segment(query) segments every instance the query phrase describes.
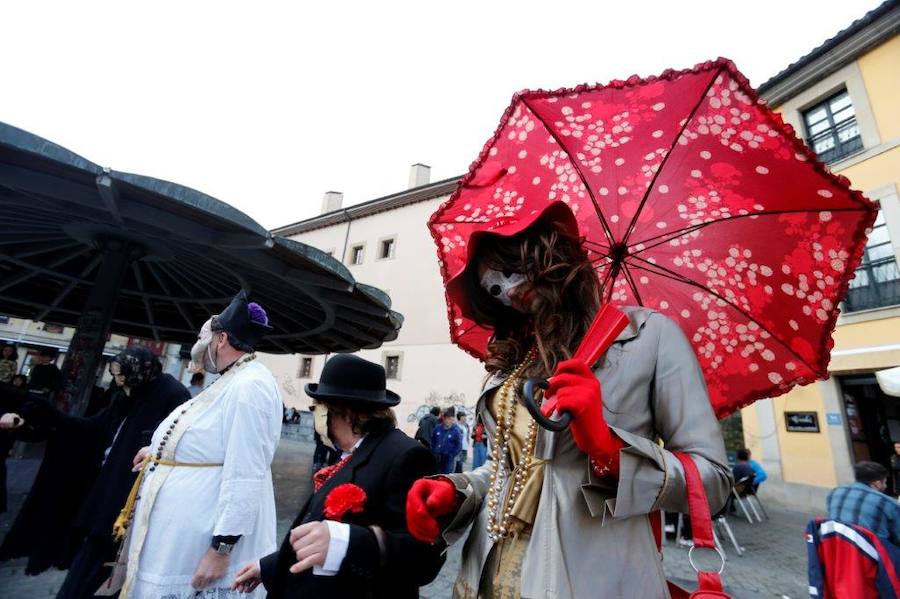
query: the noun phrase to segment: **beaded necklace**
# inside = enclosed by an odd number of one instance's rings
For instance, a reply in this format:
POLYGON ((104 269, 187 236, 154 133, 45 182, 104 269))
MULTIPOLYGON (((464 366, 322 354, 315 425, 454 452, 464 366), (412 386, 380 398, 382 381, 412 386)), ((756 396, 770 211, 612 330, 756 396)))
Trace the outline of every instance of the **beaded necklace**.
POLYGON ((497 398, 496 430, 492 447, 493 469, 490 478, 488 497, 489 520, 487 526, 488 537, 494 542, 507 537, 511 532, 509 524, 513 508, 527 481, 534 452, 537 433, 537 423, 532 421, 529 426, 522 452, 514 469, 515 475, 510 491, 504 503, 500 498, 505 484, 509 475, 506 464, 510 458, 510 441, 517 407, 516 388, 525 369, 534 358, 536 352, 532 349, 499 388, 497 398))
MULTIPOLYGON (((179 420, 190 408, 195 402, 191 401, 181 409, 179 414, 172 421, 160 441, 155 457, 150 460, 149 472, 153 472, 162 458, 163 451, 170 436, 174 430, 179 420)), ((233 369, 236 370, 240 367, 252 361, 256 358, 256 352, 243 355, 231 365, 222 371, 222 376, 226 372, 233 369)))

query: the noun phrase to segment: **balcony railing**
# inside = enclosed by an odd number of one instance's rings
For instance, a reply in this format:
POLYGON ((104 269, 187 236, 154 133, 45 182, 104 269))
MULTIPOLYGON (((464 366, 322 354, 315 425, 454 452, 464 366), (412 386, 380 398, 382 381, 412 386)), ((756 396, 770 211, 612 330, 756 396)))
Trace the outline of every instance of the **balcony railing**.
POLYGON ((851 283, 845 302, 845 312, 852 312, 873 309, 895 305, 900 305, 900 274, 895 259, 891 256, 883 259, 871 262, 865 261, 856 272, 856 277, 851 283))
POLYGON ((862 149, 863 145, 855 117, 839 123, 835 126, 822 131, 807 139, 807 143, 816 153, 821 161, 828 163, 834 162, 846 157, 862 149))

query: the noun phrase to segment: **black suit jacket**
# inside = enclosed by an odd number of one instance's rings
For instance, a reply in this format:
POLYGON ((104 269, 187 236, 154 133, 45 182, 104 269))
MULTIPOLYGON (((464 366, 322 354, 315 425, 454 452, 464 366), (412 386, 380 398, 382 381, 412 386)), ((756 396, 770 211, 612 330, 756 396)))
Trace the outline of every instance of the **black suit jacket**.
POLYGON ((324 520, 325 500, 331 490, 342 483, 353 483, 365 491, 367 498, 363 513, 349 515, 344 521, 351 525, 348 549, 339 571, 335 576, 315 576, 311 569, 297 575, 289 573, 289 568, 297 561, 287 536, 278 551, 260 559, 261 577, 270 599, 326 597, 330 599, 363 597, 382 598, 418 598, 418 588, 433 580, 443 564, 442 548, 419 542, 410 535, 406 527, 405 508, 407 492, 415 480, 437 473, 434 456, 424 447, 398 429, 368 434, 345 466, 311 496, 293 523, 291 529, 305 523, 324 520), (384 555, 370 526, 380 527, 384 532, 384 555))

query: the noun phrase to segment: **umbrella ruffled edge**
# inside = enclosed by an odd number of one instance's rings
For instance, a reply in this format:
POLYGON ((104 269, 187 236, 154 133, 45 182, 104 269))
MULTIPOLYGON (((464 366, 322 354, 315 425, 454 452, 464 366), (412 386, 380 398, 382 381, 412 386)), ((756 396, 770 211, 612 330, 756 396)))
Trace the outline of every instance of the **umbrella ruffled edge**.
MULTIPOLYGON (((435 244, 439 267, 445 286, 445 301, 447 305, 447 319, 451 340, 465 352, 483 362, 485 358, 478 350, 461 341, 454 331, 454 318, 452 304, 446 294, 446 282, 451 278, 441 254, 441 246, 436 226, 443 213, 457 200, 463 188, 471 182, 478 170, 487 159, 490 149, 496 142, 519 102, 527 98, 539 99, 598 91, 609 88, 618 89, 648 84, 663 80, 670 81, 686 75, 721 69, 726 70, 755 104, 760 107, 772 126, 789 140, 797 152, 803 155, 813 168, 840 189, 848 193, 851 199, 859 203, 861 211, 868 212, 868 217, 860 221, 853 235, 852 244, 855 248, 847 263, 848 267, 841 278, 838 297, 845 298, 865 249, 865 239, 877 216, 877 206, 860 191, 852 188, 849 179, 843 175, 833 173, 799 137, 791 124, 785 122, 780 114, 772 110, 764 99, 760 98, 756 90, 730 59, 720 57, 683 69, 667 69, 660 74, 643 77, 635 74, 625 80, 616 79, 604 84, 585 84, 553 90, 523 90, 514 94, 492 136, 488 139, 451 196, 436 209, 429 219, 427 225, 435 244)), ((833 336, 841 310, 838 304, 825 324, 820 342, 819 369, 811 380, 801 377, 793 380, 788 384, 780 383, 751 394, 744 401, 716 410, 717 418, 723 418, 761 399, 780 396, 799 386, 827 378, 834 341, 833 336)))

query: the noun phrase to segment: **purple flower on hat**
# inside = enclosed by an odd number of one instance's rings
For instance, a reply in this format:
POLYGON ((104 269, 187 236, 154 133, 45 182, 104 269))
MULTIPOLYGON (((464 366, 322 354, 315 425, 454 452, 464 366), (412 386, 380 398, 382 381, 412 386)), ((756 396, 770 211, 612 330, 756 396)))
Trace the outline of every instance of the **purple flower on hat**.
POLYGON ((268 318, 265 310, 258 304, 254 302, 248 303, 248 310, 250 315, 250 319, 254 322, 264 325, 268 325, 268 318))

